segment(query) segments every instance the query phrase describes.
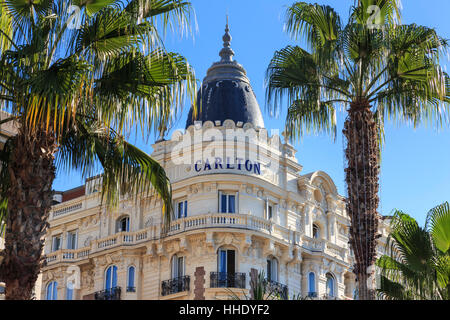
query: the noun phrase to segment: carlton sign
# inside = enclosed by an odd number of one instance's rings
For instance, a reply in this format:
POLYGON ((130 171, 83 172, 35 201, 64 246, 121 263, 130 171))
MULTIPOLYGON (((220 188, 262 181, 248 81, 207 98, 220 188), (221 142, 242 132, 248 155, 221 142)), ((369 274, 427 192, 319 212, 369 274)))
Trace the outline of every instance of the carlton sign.
POLYGON ((215 157, 211 162, 209 159, 203 160, 199 160, 195 162, 194 167, 195 172, 202 172, 222 169, 227 170, 238 170, 256 174, 261 176, 261 164, 255 161, 247 160, 240 158, 236 158, 234 162, 228 157, 224 159, 220 157, 215 157))

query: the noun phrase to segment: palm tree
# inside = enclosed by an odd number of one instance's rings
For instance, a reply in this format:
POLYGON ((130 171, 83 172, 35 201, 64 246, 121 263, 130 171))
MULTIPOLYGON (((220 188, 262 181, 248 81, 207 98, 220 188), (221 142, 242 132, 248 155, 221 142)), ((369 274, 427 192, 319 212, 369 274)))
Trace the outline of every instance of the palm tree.
POLYGON ((376 263, 381 270, 380 281, 380 288, 376 290, 382 299, 397 300, 450 300, 450 204, 446 202, 428 211, 425 228, 420 227, 416 220, 407 214, 396 210, 392 218, 390 235, 386 246, 388 254, 379 258, 376 263))
POLYGON ((6 299, 29 299, 43 261, 41 257, 44 236, 48 225, 47 220, 52 201, 52 185, 57 167, 65 170, 74 169, 88 176, 102 166, 102 199, 112 205, 117 204, 119 194, 131 194, 157 192, 162 199, 165 221, 169 221, 171 209, 171 187, 163 168, 148 155, 125 140, 132 128, 141 128, 143 137, 151 131, 162 131, 169 126, 188 93, 193 98, 195 84, 192 70, 184 57, 166 51, 157 29, 156 22, 162 27, 159 31, 178 25, 182 31, 189 29, 192 11, 190 2, 175 0, 131 0, 125 1, 103 0, 51 0, 29 1, 0 0, 0 99, 2 109, 12 116, 1 122, 14 121, 19 125, 18 134, 7 141, 0 155, 0 197, 5 236, 5 247, 0 256, 0 280, 6 282, 6 299))
POLYGON ((400 16, 397 0, 360 0, 352 6, 347 24, 343 24, 337 12, 330 6, 297 2, 287 9, 287 30, 295 40, 302 37, 309 47, 305 50, 299 46, 288 46, 275 52, 266 72, 266 100, 271 111, 276 111, 286 95, 289 105, 286 123, 286 132, 291 139, 300 138, 304 132, 326 132, 336 136, 336 116, 337 108, 346 113, 343 133, 346 139, 345 154, 347 165, 345 170, 347 189, 347 211, 351 219, 350 244, 355 256, 354 272, 358 280, 359 298, 363 300, 373 298, 372 284, 368 284, 375 260, 378 219, 380 148, 384 137, 383 125, 385 118, 411 122, 416 126, 423 121, 430 120, 442 125, 449 103, 449 79, 439 62, 449 44, 436 34, 435 30, 424 26, 399 24, 400 16))

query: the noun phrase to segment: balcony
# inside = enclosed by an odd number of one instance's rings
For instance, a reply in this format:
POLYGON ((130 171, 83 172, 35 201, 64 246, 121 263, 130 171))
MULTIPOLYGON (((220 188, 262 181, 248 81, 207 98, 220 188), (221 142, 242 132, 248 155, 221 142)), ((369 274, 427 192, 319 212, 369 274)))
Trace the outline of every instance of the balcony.
POLYGON ((136 291, 136 287, 128 286, 127 287, 126 292, 135 293, 136 291))
POLYGON ((96 292, 94 296, 95 300, 120 300, 121 290, 121 288, 119 287, 115 287, 113 288, 104 290, 96 292))
POLYGON ((182 276, 184 277, 179 277, 171 279, 164 281, 162 281, 161 286, 161 295, 164 296, 181 292, 188 291, 190 290, 190 276, 182 276))
POLYGON ((280 299, 287 300, 288 298, 288 288, 287 286, 282 284, 275 281, 269 280, 266 279, 266 291, 268 291, 270 293, 278 295, 282 298, 280 299))
POLYGON ((88 259, 91 254, 115 247, 126 246, 133 246, 141 244, 149 240, 151 240, 157 237, 156 231, 156 227, 154 226, 134 232, 122 232, 103 238, 91 242, 90 246, 77 249, 63 249, 46 254, 45 258, 48 265, 64 262, 71 263, 88 259))
POLYGON ((317 292, 308 292, 307 297, 312 298, 317 298, 317 292))
POLYGON ((246 283, 245 277, 245 273, 236 273, 216 272, 211 272, 210 277, 210 287, 213 288, 238 288, 245 289, 246 283))
POLYGON ((190 230, 201 229, 215 227, 219 228, 221 227, 256 230, 267 233, 271 233, 273 228, 273 222, 262 218, 247 214, 213 213, 215 214, 204 214, 183 218, 178 219, 170 223, 169 233, 171 235, 190 230))
POLYGON ((83 210, 84 209, 83 204, 84 206, 84 202, 79 200, 80 199, 77 199, 69 201, 53 206, 52 208, 50 217, 53 219, 61 217, 73 212, 78 212, 83 210))

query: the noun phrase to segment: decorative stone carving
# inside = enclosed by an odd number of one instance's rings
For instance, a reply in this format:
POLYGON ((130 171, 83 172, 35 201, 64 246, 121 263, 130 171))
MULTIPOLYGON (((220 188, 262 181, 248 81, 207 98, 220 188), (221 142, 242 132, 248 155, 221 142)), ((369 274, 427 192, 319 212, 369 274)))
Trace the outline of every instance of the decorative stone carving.
POLYGON ((90 268, 84 272, 82 272, 82 287, 88 289, 86 290, 90 290, 94 288, 95 273, 94 268, 90 268))
POLYGON ((259 189, 261 190, 258 190, 257 195, 258 197, 262 198, 264 194, 263 190, 259 189))
POLYGON ((241 252, 248 256, 252 255, 251 254, 251 249, 250 249, 252 245, 252 239, 251 235, 244 235, 243 239, 241 242, 241 252))
POLYGON ((271 255, 276 256, 276 251, 275 244, 273 240, 267 240, 263 250, 263 255, 266 256, 271 255))
POLYGON ((148 216, 145 222, 144 225, 145 228, 149 228, 153 223, 153 219, 150 215, 149 218, 148 216))
POLYGON ((226 234, 223 240, 223 241, 225 244, 230 245, 232 243, 233 239, 233 238, 230 234, 226 234))
POLYGON ((89 247, 93 238, 92 236, 88 236, 85 240, 84 243, 84 247, 89 247))

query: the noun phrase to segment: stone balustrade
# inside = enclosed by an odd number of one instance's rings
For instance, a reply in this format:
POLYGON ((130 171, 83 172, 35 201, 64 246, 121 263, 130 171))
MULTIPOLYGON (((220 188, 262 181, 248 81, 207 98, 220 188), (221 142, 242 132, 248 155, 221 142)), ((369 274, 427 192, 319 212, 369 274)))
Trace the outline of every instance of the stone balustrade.
POLYGON ((90 249, 91 248, 82 248, 80 249, 64 249, 56 251, 46 255, 46 259, 47 265, 62 262, 72 262, 81 260, 85 258, 89 255, 90 249))
POLYGON ((241 229, 247 229, 260 231, 268 233, 271 233, 273 224, 271 221, 251 215, 245 214, 223 213, 217 213, 211 214, 200 215, 177 219, 170 224, 169 235, 173 235, 182 232, 198 229, 214 227, 229 227, 241 229))
POLYGON ((319 239, 311 238, 307 236, 303 236, 302 239, 301 245, 302 247, 311 251, 314 251, 319 252, 317 251, 323 252, 325 249, 326 240, 324 239, 319 239))
MULTIPOLYGON (((248 214, 218 213, 192 216, 178 219, 171 222, 167 235, 169 236, 188 231, 199 229, 224 227, 249 230, 253 230, 271 235, 290 244, 297 244, 310 251, 317 252, 323 252, 334 255, 338 255, 345 259, 345 249, 324 239, 316 239, 303 235, 302 237, 299 232, 285 228, 269 220, 248 214)), ((96 240, 92 241, 89 247, 85 247, 74 250, 64 249, 46 255, 47 265, 62 262, 74 262, 86 259, 89 255, 118 246, 133 246, 151 240, 160 238, 162 234, 160 226, 153 226, 133 232, 122 232, 96 240)))
POLYGON ((146 229, 133 232, 122 232, 100 239, 91 242, 91 246, 73 250, 65 249, 56 251, 46 255, 47 265, 60 262, 76 262, 87 258, 91 254, 114 247, 124 245, 135 245, 146 241, 153 238, 151 235, 154 230, 154 226, 146 229))
POLYGON ((83 203, 84 202, 79 200, 75 202, 71 201, 56 205, 52 207, 52 209, 50 217, 54 219, 55 218, 66 215, 66 214, 81 210, 84 208, 83 203))

